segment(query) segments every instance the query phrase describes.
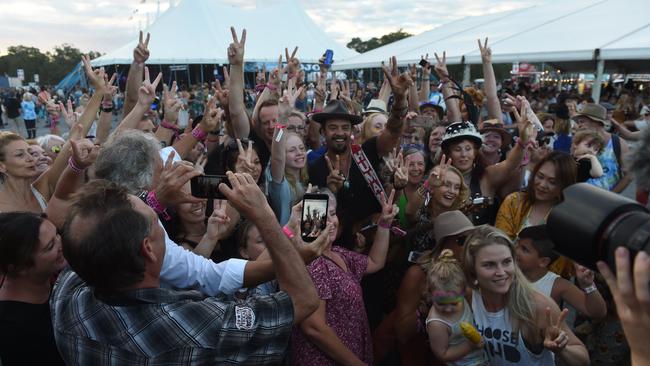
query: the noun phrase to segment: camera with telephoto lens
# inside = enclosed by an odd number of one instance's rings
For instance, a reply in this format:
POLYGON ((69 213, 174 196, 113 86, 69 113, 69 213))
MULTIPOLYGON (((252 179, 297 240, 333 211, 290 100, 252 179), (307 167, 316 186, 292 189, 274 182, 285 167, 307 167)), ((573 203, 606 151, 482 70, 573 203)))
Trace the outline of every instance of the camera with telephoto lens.
POLYGON ((628 248, 632 258, 640 251, 644 251, 650 254, 650 214, 646 208, 636 202, 619 195, 585 183, 579 183, 568 187, 563 192, 565 200, 552 209, 546 224, 549 235, 554 244, 555 251, 585 266, 595 270, 597 261, 605 261, 611 269, 615 268, 615 257, 614 253, 617 247, 624 246, 628 248))

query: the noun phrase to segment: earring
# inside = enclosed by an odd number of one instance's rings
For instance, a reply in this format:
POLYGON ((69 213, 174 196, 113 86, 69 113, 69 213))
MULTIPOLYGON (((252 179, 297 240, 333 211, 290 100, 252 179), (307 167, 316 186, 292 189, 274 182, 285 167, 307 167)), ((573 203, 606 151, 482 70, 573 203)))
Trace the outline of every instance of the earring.
POLYGON ((478 286, 478 280, 475 279, 473 282, 474 286, 478 286))

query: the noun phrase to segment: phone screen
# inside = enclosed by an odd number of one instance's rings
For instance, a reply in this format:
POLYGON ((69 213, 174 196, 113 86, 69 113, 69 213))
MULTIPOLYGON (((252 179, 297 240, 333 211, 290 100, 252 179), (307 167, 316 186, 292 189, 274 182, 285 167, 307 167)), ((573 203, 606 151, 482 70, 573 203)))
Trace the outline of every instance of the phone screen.
POLYGON ((329 49, 327 49, 325 53, 325 58, 323 62, 326 66, 331 66, 333 62, 333 51, 329 49))
POLYGON ((307 242, 315 240, 326 227, 327 223, 328 209, 328 204, 329 196, 325 194, 305 194, 303 201, 303 206, 301 218, 301 227, 302 239, 307 242))
POLYGON ((199 198, 220 199, 227 199, 221 192, 218 188, 220 183, 225 183, 228 187, 232 187, 231 186, 229 181, 225 175, 202 175, 191 178, 191 190, 192 196, 199 198))

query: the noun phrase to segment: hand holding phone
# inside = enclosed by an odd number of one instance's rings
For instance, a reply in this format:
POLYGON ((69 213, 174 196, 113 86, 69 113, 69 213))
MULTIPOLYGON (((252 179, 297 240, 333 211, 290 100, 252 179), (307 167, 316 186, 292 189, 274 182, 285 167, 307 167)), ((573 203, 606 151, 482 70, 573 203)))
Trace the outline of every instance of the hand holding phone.
POLYGON ((228 187, 232 187, 228 179, 225 175, 202 175, 191 178, 190 184, 192 196, 199 198, 218 199, 225 200, 227 199, 218 188, 220 183, 225 183, 228 187))
POLYGON ((301 219, 301 230, 302 240, 306 242, 311 242, 315 240, 327 226, 329 196, 326 194, 319 194, 305 193, 303 200, 301 219))

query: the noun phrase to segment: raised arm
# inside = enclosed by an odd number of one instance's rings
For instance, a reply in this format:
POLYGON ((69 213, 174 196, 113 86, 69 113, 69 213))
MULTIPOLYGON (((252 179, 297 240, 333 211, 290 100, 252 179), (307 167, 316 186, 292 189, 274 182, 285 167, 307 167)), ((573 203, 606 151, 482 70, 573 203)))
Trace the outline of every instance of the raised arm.
MULTIPOLYGON (((594 281, 595 277, 593 272, 587 268, 576 264, 575 268, 576 272, 576 279, 580 288, 576 287, 574 284, 563 278, 558 278, 554 284, 552 294, 557 291, 559 296, 557 296, 560 300, 568 302, 579 311, 588 317, 596 319, 604 318, 607 313, 607 309, 606 304, 600 293, 595 286, 594 281), (587 293, 586 289, 590 291, 587 293)), ((556 295, 552 297, 556 300, 556 295)))
POLYGON ((231 27, 232 41, 228 48, 228 59, 230 66, 230 80, 228 100, 230 119, 233 129, 234 138, 247 138, 250 132, 250 123, 246 112, 243 94, 244 94, 244 56, 246 37, 246 29, 242 30, 241 40, 239 40, 234 27, 231 27))
POLYGON ((162 100, 164 116, 162 121, 155 133, 156 138, 163 143, 163 146, 168 146, 172 143, 172 139, 175 134, 179 133, 180 129, 177 124, 179 112, 183 103, 177 95, 177 90, 178 90, 176 81, 172 81, 171 89, 165 84, 163 84, 163 96, 162 100))
POLYGON ((425 102, 429 100, 430 86, 431 65, 428 60, 428 53, 426 56, 422 56, 422 60, 427 63, 422 67, 422 79, 418 96, 419 102, 425 102))
POLYGON ((271 148, 271 158, 270 162, 271 174, 273 182, 280 184, 284 179, 285 175, 286 143, 287 136, 282 126, 276 125, 271 148))
POLYGON ((226 196, 231 204, 243 215, 249 218, 258 228, 265 242, 273 263, 280 288, 288 293, 294 306, 294 320, 296 324, 301 322, 318 308, 318 296, 304 264, 300 256, 280 227, 271 208, 266 202, 266 198, 252 177, 248 174, 238 174, 227 172, 228 178, 233 188, 229 188, 223 183, 218 187, 226 196))
POLYGON ((385 128, 380 134, 377 139, 377 146, 379 155, 382 156, 388 155, 395 147, 399 145, 403 133, 404 125, 404 118, 406 115, 408 107, 407 94, 413 82, 408 72, 400 74, 398 73, 396 57, 392 57, 391 62, 391 68, 382 66, 385 77, 389 85, 394 97, 394 102, 385 128))
POLYGON ((496 118, 501 123, 503 123, 502 117, 501 104, 498 98, 496 80, 491 59, 491 49, 487 46, 488 40, 486 36, 484 45, 482 45, 480 40, 478 40, 479 49, 481 54, 484 79, 484 91, 486 95, 487 101, 488 117, 493 119, 496 118))
POLYGON ((148 33, 143 43, 143 32, 140 30, 138 44, 133 52, 133 61, 128 71, 123 112, 125 116, 129 114, 136 104, 138 100, 138 91, 141 85, 143 79, 145 63, 149 56, 148 44, 150 39, 150 34, 148 33))
POLYGON ((408 94, 408 111, 418 113, 419 103, 419 99, 418 95, 417 86, 415 82, 417 79, 417 68, 415 64, 409 66, 410 76, 413 81, 409 87, 408 94))
POLYGON ((399 208, 393 203, 395 194, 394 188, 387 199, 386 198, 384 193, 382 193, 382 210, 372 247, 368 255, 368 262, 365 274, 371 274, 378 271, 384 267, 388 250, 390 235, 390 230, 394 217, 399 213, 399 208))
POLYGON ((453 89, 454 86, 449 77, 449 73, 446 66, 446 52, 443 52, 442 60, 436 53, 434 53, 437 63, 434 68, 441 82, 442 88, 442 92, 445 102, 447 110, 447 116, 450 123, 458 122, 462 122, 462 116, 459 105, 459 101, 453 89))
POLYGON ((136 104, 124 119, 121 121, 116 130, 135 129, 146 112, 148 111, 156 96, 156 88, 162 77, 162 73, 159 73, 153 82, 150 81, 149 68, 145 67, 144 76, 145 74, 145 79, 138 91, 138 99, 136 104))

